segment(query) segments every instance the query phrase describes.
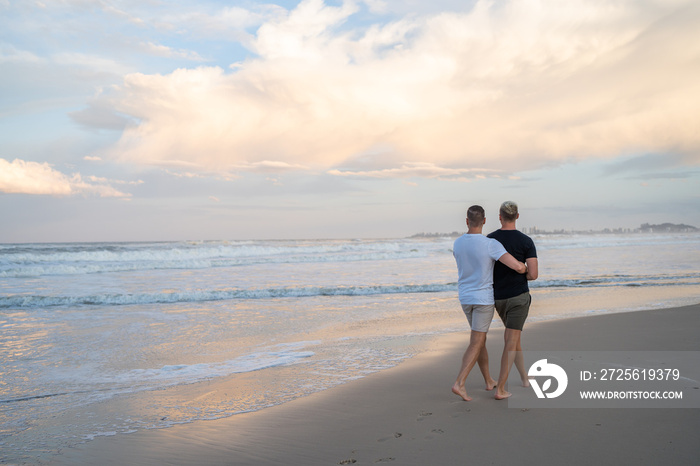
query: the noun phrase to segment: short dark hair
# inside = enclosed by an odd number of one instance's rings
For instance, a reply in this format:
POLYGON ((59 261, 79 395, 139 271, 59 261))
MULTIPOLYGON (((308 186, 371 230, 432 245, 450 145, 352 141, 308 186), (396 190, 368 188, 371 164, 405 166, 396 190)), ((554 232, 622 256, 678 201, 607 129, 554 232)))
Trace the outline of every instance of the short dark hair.
POLYGON ((516 220, 518 215, 518 207, 516 203, 512 201, 506 201, 501 204, 499 212, 504 221, 512 222, 516 220))
POLYGON ((484 221, 485 217, 485 212, 482 206, 476 205, 472 205, 467 211, 467 218, 472 225, 475 226, 481 225, 484 221))

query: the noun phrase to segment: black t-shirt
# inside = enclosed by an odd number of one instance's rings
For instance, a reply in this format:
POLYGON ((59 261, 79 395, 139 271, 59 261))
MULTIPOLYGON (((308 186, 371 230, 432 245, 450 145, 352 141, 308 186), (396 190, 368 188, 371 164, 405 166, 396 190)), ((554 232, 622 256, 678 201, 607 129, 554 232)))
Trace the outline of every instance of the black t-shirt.
MULTIPOLYGON (((528 282, 525 274, 520 274, 511 269, 500 262, 496 262, 493 275, 494 281, 494 295, 495 299, 508 299, 529 291, 528 282)), ((517 230, 503 230, 499 229, 489 234, 488 237, 498 240, 511 255, 515 257, 518 261, 525 262, 529 258, 537 258, 536 249, 534 243, 530 237, 517 230)))

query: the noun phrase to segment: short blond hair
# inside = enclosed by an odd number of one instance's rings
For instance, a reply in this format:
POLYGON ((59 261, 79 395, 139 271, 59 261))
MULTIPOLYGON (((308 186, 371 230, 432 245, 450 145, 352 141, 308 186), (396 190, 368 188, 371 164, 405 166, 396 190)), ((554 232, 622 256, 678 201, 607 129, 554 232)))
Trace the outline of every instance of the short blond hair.
POLYGON ((518 215, 518 206, 515 202, 511 201, 506 201, 501 204, 499 212, 501 217, 505 220, 510 222, 515 221, 518 215))

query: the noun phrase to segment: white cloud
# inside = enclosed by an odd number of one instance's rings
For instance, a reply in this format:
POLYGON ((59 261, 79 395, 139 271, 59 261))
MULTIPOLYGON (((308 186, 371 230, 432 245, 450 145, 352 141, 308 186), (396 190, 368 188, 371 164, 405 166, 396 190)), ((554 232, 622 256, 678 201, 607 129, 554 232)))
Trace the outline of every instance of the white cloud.
POLYGON ((63 196, 68 196, 78 194, 96 195, 102 197, 116 197, 125 198, 130 196, 130 194, 120 192, 107 183, 114 182, 103 178, 89 177, 85 182, 79 173, 68 176, 54 169, 47 163, 30 162, 17 159, 11 162, 0 158, 0 193, 63 196))
POLYGON ((387 2, 384 0, 364 0, 363 3, 365 3, 371 12, 381 14, 386 12, 388 8, 387 2))
POLYGON ((194 61, 205 61, 197 52, 183 49, 175 49, 164 45, 149 42, 141 45, 149 53, 153 55, 171 58, 175 57, 178 58, 182 58, 194 61))
POLYGON ((95 73, 106 74, 104 73, 115 74, 124 74, 128 69, 111 58, 104 58, 98 55, 94 55, 74 52, 61 52, 51 56, 51 63, 60 66, 76 67, 91 70, 95 73))
POLYGON ((283 8, 273 4, 264 4, 254 3, 250 4, 248 9, 236 6, 219 8, 208 11, 208 5, 197 1, 194 6, 180 5, 180 9, 175 5, 168 4, 166 10, 152 15, 149 20, 157 29, 165 31, 176 31, 180 34, 189 34, 198 38, 210 38, 223 39, 246 42, 250 40, 250 35, 246 29, 258 26, 266 21, 284 14, 283 8))
POLYGON ((492 176, 499 176, 499 170, 491 169, 467 168, 447 168, 438 166, 432 163, 413 162, 404 164, 400 167, 377 170, 362 171, 340 170, 335 169, 327 171, 329 174, 339 176, 377 178, 407 178, 416 177, 465 180, 471 178, 483 178, 487 175, 492 176))
POLYGON ((20 63, 39 63, 43 60, 40 57, 33 53, 25 50, 21 50, 14 46, 14 45, 3 42, 0 45, 0 64, 5 63, 19 62, 20 63))
POLYGON ((166 75, 128 74, 112 103, 116 112, 136 117, 140 124, 126 128, 110 157, 138 164, 167 165, 177 160, 202 170, 227 170, 296 167, 367 176, 433 176, 437 167, 500 169, 507 173, 575 159, 645 152, 684 152, 697 164, 700 151, 697 108, 700 104, 700 28, 700 7, 692 2, 607 2, 595 0, 478 2, 472 11, 408 17, 391 23, 353 29, 349 21, 359 8, 351 1, 334 8, 319 0, 304 0, 296 8, 261 25, 250 45, 260 57, 239 63, 228 72, 218 67, 183 68, 166 75), (358 158, 377 146, 385 147, 381 167, 368 170, 353 165, 358 158), (432 169, 420 169, 421 164, 433 164, 432 169))
POLYGON ((263 160, 264 161, 240 165, 235 167, 243 171, 264 172, 274 172, 276 173, 288 171, 306 170, 308 167, 298 164, 292 164, 284 162, 263 160))

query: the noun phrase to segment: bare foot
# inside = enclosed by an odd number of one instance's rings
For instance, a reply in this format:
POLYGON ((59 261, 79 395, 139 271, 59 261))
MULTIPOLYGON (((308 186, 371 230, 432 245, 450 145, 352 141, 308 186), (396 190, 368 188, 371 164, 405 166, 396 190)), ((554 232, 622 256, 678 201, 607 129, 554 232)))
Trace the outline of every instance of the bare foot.
POLYGON ((489 382, 486 383, 486 391, 490 391, 494 389, 497 385, 497 381, 491 378, 489 382))
POLYGON ((530 387, 529 379, 525 378, 527 379, 521 379, 522 385, 522 386, 526 388, 530 387))
POLYGON ((464 401, 470 401, 473 399, 467 395, 466 390, 462 387, 461 387, 456 383, 454 384, 452 388, 452 392, 457 395, 461 397, 464 401))
POLYGON ((502 400, 507 398, 511 396, 512 395, 511 393, 504 390, 504 391, 501 392, 499 391, 496 392, 495 397, 496 400, 502 400))

